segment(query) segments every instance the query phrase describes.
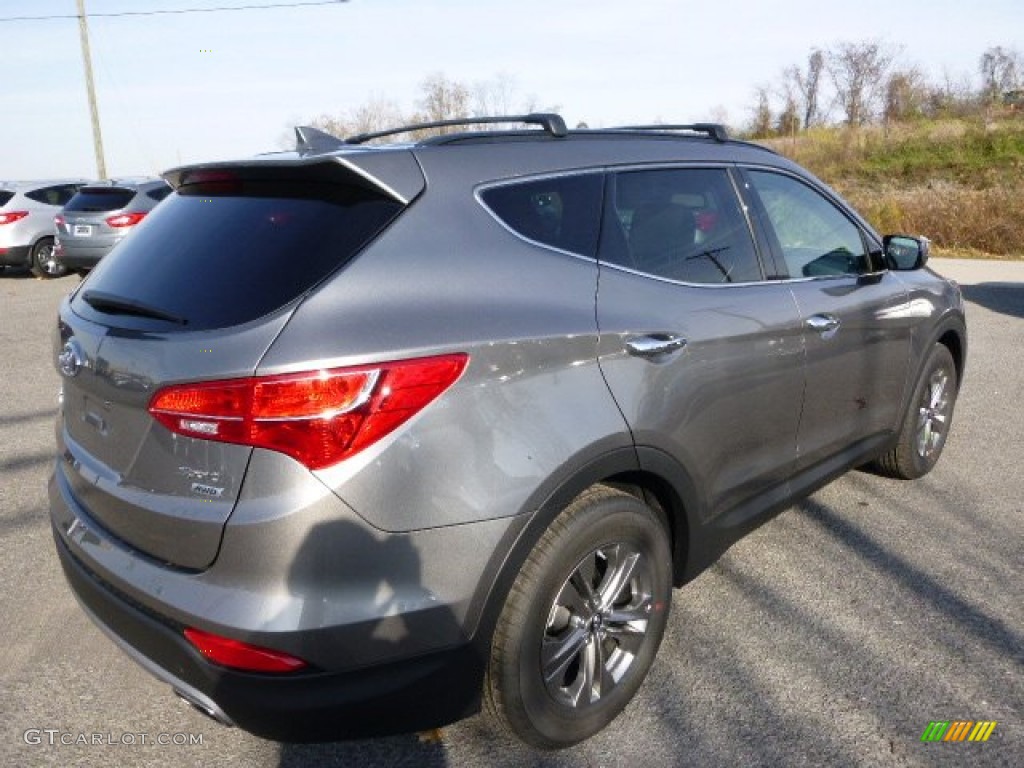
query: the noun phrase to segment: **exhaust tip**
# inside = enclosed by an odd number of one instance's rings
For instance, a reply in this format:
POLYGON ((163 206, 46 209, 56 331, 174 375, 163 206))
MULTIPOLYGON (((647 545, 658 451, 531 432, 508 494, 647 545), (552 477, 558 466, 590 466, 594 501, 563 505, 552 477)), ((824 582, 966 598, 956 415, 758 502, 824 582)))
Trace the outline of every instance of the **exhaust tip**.
POLYGON ((218 723, 227 727, 233 727, 234 723, 217 707, 212 702, 204 701, 193 695, 178 688, 172 688, 173 692, 182 700, 201 713, 218 723))

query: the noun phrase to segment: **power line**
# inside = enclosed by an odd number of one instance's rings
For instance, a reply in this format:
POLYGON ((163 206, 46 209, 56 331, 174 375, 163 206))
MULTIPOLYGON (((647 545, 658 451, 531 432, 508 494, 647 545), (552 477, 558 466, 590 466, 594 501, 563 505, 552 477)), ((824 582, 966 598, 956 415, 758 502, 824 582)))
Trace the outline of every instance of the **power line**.
MULTIPOLYGON (((308 2, 278 3, 255 5, 229 6, 206 8, 172 9, 145 11, 132 11, 101 13, 88 13, 89 18, 106 18, 162 15, 235 11, 242 11, 312 6, 321 6, 348 2, 348 0, 313 0, 308 2)), ((76 13, 71 15, 56 15, 34 16, 4 17, 0 18, 0 23, 7 22, 47 20, 66 20, 80 18, 76 13)))

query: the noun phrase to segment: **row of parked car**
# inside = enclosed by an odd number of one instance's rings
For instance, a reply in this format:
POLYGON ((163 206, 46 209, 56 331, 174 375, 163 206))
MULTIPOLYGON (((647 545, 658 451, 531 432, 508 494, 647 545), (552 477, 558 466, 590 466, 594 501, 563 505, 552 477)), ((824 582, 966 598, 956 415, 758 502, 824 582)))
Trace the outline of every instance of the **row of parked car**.
POLYGON ((37 276, 43 278, 59 277, 71 270, 87 272, 173 190, 163 179, 133 178, 89 182, 83 179, 68 179, 31 182, 0 182, 0 267, 27 267, 37 276))

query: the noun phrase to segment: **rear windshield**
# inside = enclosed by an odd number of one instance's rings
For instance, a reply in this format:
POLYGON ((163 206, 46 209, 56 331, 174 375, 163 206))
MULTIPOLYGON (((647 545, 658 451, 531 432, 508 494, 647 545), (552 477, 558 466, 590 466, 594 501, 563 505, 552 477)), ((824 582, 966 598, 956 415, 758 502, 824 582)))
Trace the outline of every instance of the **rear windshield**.
MULTIPOLYGON (((126 298, 185 320, 184 331, 225 327, 250 321, 277 310, 300 296, 352 257, 403 208, 399 203, 378 193, 355 187, 321 183, 244 182, 185 186, 167 198, 117 248, 104 258, 87 282, 90 291, 126 298)), ((79 296, 74 309, 89 317, 98 316, 79 296)), ((103 322, 116 323, 115 315, 102 315, 103 322)))
POLYGON ((7 204, 14 196, 14 192, 6 190, 0 190, 0 207, 7 204))
POLYGON ((65 206, 65 211, 84 212, 106 212, 120 209, 126 206, 135 195, 135 191, 131 189, 117 188, 82 188, 65 206))

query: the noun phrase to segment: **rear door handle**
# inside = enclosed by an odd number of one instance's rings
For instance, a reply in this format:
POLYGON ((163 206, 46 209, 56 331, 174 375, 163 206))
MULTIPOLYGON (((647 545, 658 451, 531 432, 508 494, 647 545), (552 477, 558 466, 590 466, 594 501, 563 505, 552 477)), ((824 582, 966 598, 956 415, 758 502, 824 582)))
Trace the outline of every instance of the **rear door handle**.
POLYGON ((823 313, 814 315, 808 318, 806 322, 807 327, 816 332, 822 335, 823 338, 832 338, 840 326, 841 322, 838 318, 830 314, 823 313))
POLYGON ((635 356, 646 358, 652 358, 678 351, 684 348, 688 340, 676 334, 664 333, 654 333, 630 338, 625 343, 625 347, 628 353, 635 356))

